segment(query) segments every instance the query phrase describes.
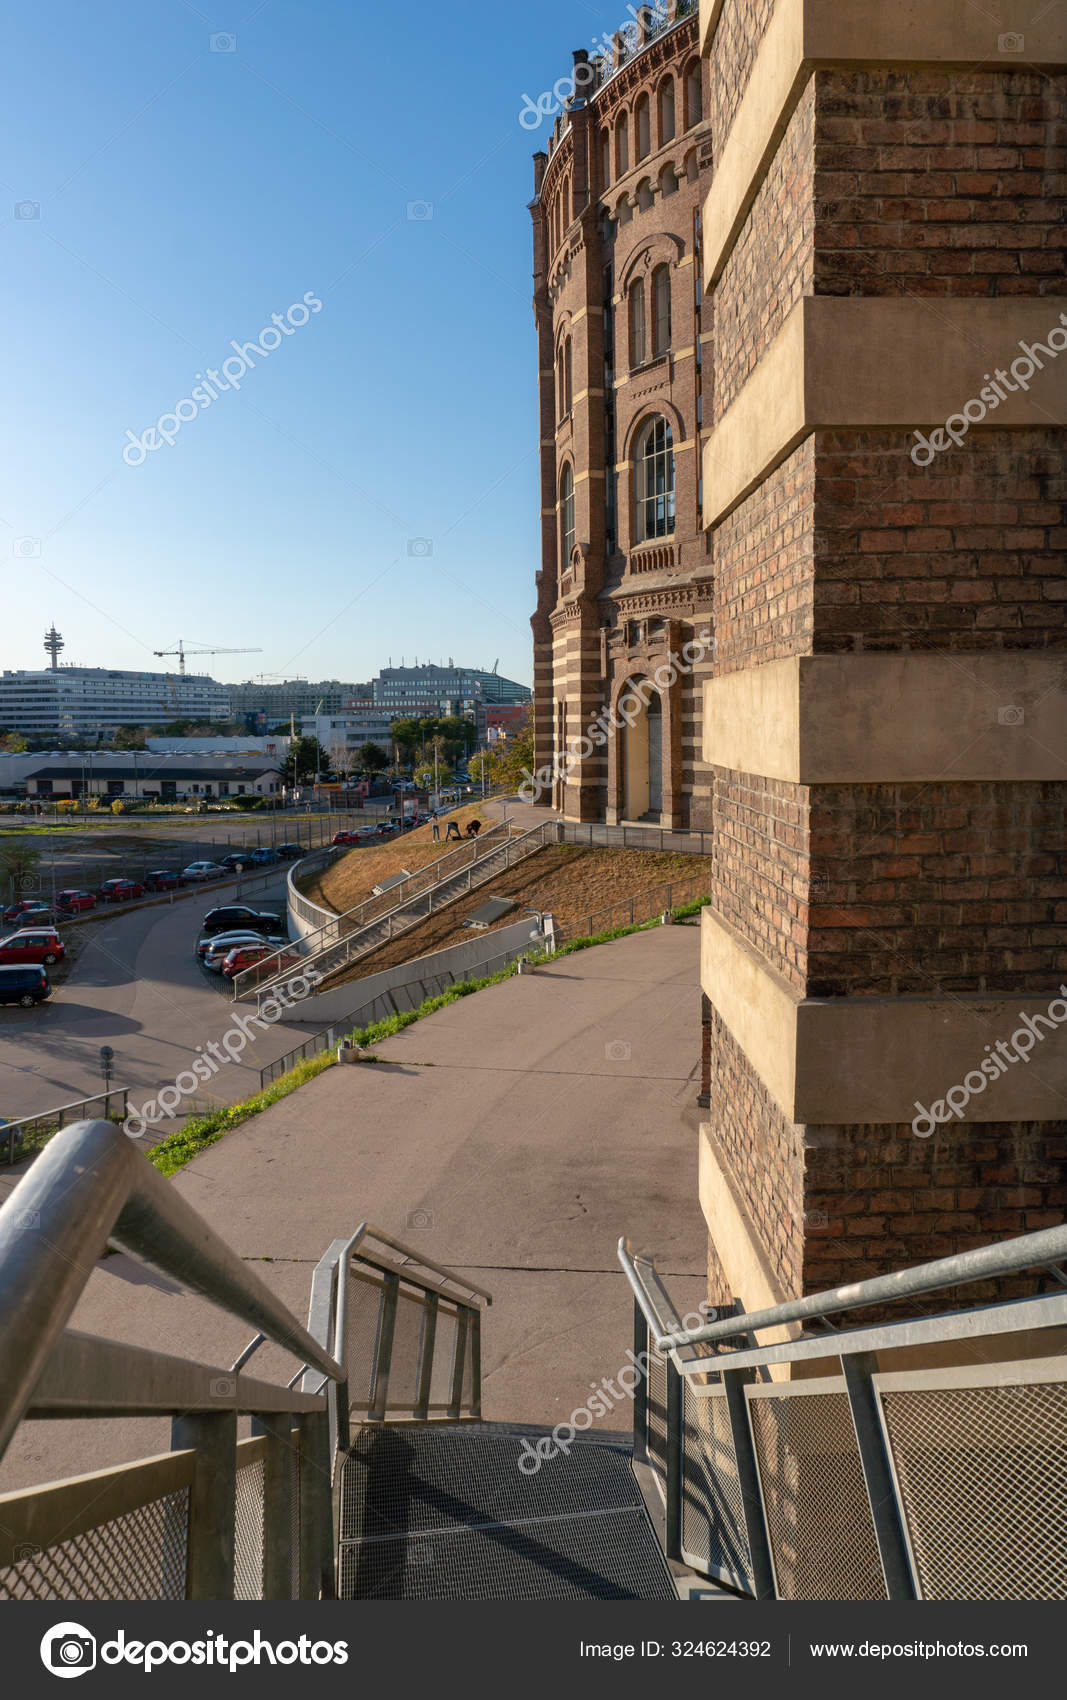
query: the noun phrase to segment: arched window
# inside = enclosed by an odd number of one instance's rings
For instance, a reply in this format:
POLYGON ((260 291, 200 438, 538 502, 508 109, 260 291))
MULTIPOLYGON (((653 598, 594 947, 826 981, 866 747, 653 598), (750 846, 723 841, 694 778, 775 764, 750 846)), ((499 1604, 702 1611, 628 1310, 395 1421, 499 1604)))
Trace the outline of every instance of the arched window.
POLYGON ((572 342, 569 336, 565 340, 563 351, 564 410, 567 414, 571 413, 573 401, 573 373, 572 342))
POLYGON ((635 105, 635 158, 638 162, 647 157, 651 150, 650 104, 648 94, 642 94, 635 105))
POLYGON ((698 58, 691 62, 686 71, 685 93, 685 115, 686 129, 691 128, 701 121, 703 114, 703 100, 701 63, 698 58))
POLYGON ((576 530, 575 523, 575 501, 573 469, 569 464, 564 467, 560 483, 561 558, 560 563, 561 574, 568 570, 575 541, 576 530))
POLYGON ((668 198, 677 192, 679 185, 677 175, 673 165, 667 165, 663 170, 660 176, 660 193, 663 198, 668 198))
POLYGON ((637 209, 643 212, 650 210, 654 203, 654 193, 649 179, 645 178, 639 184, 636 191, 637 209))
POLYGON ((565 389, 564 354, 562 346, 557 353, 556 366, 556 416, 558 422, 564 418, 566 412, 565 389))
POLYGON ((624 175, 629 169, 629 126, 627 114, 623 113, 619 116, 616 126, 616 171, 618 176, 624 175))
POLYGON ((657 356, 665 355, 671 345, 671 291, 670 268, 664 263, 656 268, 652 277, 653 332, 653 353, 657 356))
POLYGON ((647 357, 646 304, 644 282, 637 278, 630 286, 629 293, 630 363, 633 368, 642 365, 647 357))
POLYGON ((657 415, 644 426, 637 441, 635 457, 636 536, 639 541, 673 535, 675 528, 675 466, 672 428, 665 418, 657 415))
POLYGON ((633 216, 632 209, 628 196, 624 195, 620 199, 615 210, 615 218, 620 226, 629 223, 633 216))
POLYGON ((609 130, 605 129, 601 132, 601 188, 602 192, 610 186, 612 180, 611 159, 611 139, 609 130))
POLYGON ((674 139, 676 132, 675 107, 675 85, 672 77, 667 77, 661 86, 659 93, 659 139, 661 147, 674 139))

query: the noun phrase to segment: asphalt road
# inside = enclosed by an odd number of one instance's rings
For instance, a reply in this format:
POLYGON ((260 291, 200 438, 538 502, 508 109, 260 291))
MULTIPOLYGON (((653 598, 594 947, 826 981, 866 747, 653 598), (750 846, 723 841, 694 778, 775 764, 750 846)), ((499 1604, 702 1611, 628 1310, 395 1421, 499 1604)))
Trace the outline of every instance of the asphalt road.
MULTIPOLYGON (((83 926, 80 953, 68 979, 47 1003, 26 1012, 16 1006, 0 1006, 0 1113, 12 1120, 101 1090, 99 1051, 104 1043, 115 1049, 114 1084, 153 1091, 188 1069, 196 1048, 218 1040, 233 1024, 235 1007, 247 1013, 253 1006, 234 1006, 222 989, 227 983, 202 971, 193 954, 201 919, 213 905, 234 900, 232 886, 183 898, 171 904, 109 914, 83 926)), ((280 1023, 250 1044, 239 1062, 227 1063, 191 1107, 236 1101, 258 1088, 258 1069, 308 1038, 308 1029, 280 1023)), ((285 897, 280 880, 277 888, 254 892, 248 899, 252 905, 282 911, 285 897)), ((142 1094, 135 1092, 131 1101, 139 1105, 142 1094)), ((0 1189, 7 1189, 0 1170, 0 1189)))

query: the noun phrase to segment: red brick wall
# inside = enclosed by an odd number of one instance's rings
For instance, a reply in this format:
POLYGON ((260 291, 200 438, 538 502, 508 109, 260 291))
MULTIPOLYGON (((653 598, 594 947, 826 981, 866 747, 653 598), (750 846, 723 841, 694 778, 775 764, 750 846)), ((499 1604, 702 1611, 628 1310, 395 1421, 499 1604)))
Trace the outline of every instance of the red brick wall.
POLYGON ((715 911, 800 991, 805 988, 807 970, 808 788, 715 767, 713 797, 714 841, 712 895, 715 911))
POLYGON ((814 518, 818 552, 818 578, 814 591, 814 649, 820 653, 872 649, 960 649, 1025 648, 1067 644, 1063 552, 1067 539, 1063 503, 1065 493, 1061 433, 1050 431, 976 431, 960 450, 940 455, 924 470, 910 459, 914 439, 901 432, 818 432, 808 443, 818 468, 814 518))
MULTIPOLYGON (((810 83, 798 105, 741 234, 725 266, 714 294, 714 418, 724 414, 750 376, 797 300, 814 292, 815 178, 815 82, 810 83)), ((706 406, 705 423, 713 423, 706 406)))
POLYGON ((818 145, 815 292, 831 294, 961 296, 1060 293, 1064 274, 1063 178, 1065 155, 1062 121, 1064 78, 1030 73, 1022 66, 1010 70, 901 70, 823 71, 816 74, 818 145))
MULTIPOLYGON (((806 1241, 803 1276, 806 1291, 816 1291, 1062 1223, 1066 1206, 1067 1121, 1038 1124, 951 1124, 927 1140, 916 1139, 908 1125, 809 1128, 805 1170, 806 1241)), ((1032 1274, 996 1283, 1000 1298, 1035 1290, 1032 1274)), ((951 1293, 926 1300, 925 1309, 947 1307, 954 1301, 951 1293)), ((969 1287, 959 1298, 968 1305, 983 1301, 983 1290, 969 1287)))
POLYGON ((759 46, 774 10, 775 0, 725 0, 716 30, 711 58, 710 113, 717 150, 721 150, 745 90, 759 46))
POLYGON ((811 903, 807 951, 807 996, 942 995, 955 991, 999 995, 1056 989, 1067 971, 1067 788, 1050 783, 985 783, 817 786, 810 790, 811 903))
POLYGON ((711 1015, 711 1109, 709 1113, 713 1140, 732 1177, 759 1234, 761 1245, 786 1295, 800 1293, 804 1231, 804 1157, 801 1130, 789 1123, 713 1008, 711 1015))
POLYGON ((809 437, 714 531, 716 673, 732 672, 746 666, 811 652, 814 620, 815 437, 809 437))

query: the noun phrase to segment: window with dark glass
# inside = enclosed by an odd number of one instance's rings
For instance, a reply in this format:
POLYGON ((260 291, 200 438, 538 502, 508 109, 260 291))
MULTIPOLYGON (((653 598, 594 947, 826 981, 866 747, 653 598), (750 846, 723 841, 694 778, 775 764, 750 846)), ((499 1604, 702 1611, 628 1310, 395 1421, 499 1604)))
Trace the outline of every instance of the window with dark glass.
POLYGON ((639 366, 644 363, 647 357, 647 339, 644 283, 639 278, 631 284, 629 292, 630 320, 630 342, 631 366, 639 366))
POLYGON ((639 437, 636 458, 636 532, 638 541, 673 535, 675 528, 675 466, 672 429, 668 421, 660 416, 648 422, 639 437))
POLYGON ((652 279, 653 315, 653 350, 656 357, 665 354, 671 346, 671 287, 669 266, 665 264, 655 268, 652 279))

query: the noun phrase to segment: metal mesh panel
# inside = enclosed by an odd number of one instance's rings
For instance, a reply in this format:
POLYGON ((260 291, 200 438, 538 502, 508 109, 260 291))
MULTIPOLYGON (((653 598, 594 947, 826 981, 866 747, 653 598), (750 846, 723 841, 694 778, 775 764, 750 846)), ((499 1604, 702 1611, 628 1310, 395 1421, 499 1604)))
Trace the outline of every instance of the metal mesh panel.
POLYGON ((884 1600, 885 1586, 846 1393, 784 1394, 750 1399, 749 1403, 779 1598, 808 1601, 884 1600))
POLYGON ((182 1488, 72 1539, 43 1550, 33 1549, 15 1565, 0 1570, 0 1600, 168 1601, 185 1599, 189 1490, 182 1488))
POLYGON ((1061 1383, 1033 1383, 1026 1385, 885 1392, 881 1397, 922 1597, 945 1600, 1063 1600, 1067 1593, 1067 1387, 1061 1383))
POLYGON ((260 1459, 239 1468, 236 1473, 234 1599, 248 1601, 263 1598, 264 1556, 264 1495, 265 1463, 260 1459))
POLYGON ((683 1379, 682 1546, 688 1561, 706 1573, 745 1589, 752 1589, 751 1561, 743 1514, 743 1503, 725 1395, 697 1397, 689 1377, 683 1379))

